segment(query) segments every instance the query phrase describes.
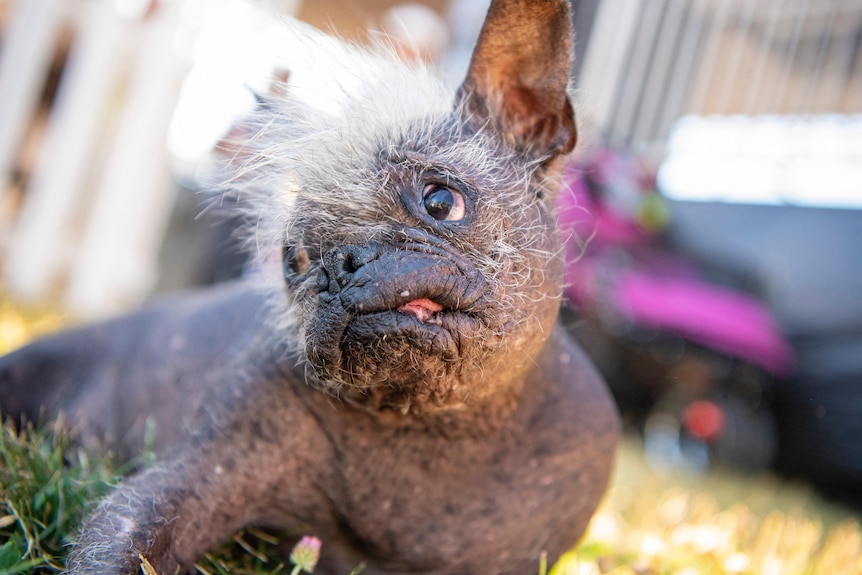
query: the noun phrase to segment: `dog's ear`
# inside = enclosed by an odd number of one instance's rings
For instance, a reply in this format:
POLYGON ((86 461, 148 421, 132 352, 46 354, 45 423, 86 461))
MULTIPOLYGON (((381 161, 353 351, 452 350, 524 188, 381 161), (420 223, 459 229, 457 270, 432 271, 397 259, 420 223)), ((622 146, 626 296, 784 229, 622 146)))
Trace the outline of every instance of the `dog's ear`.
POLYGON ((567 94, 573 48, 571 11, 568 0, 493 0, 474 52, 466 80, 461 88, 460 95, 468 112, 482 122, 490 121, 513 148, 536 157, 552 157, 572 151, 576 140, 574 113, 567 94))

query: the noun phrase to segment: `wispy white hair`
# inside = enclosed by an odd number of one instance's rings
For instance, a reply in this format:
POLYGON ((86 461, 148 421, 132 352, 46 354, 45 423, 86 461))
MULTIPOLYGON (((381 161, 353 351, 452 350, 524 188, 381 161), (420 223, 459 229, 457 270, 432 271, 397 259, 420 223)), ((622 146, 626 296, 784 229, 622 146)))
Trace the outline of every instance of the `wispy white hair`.
POLYGON ((453 110, 455 91, 444 83, 437 72, 420 63, 406 63, 398 59, 393 48, 380 40, 370 47, 363 47, 340 40, 299 22, 291 21, 283 26, 284 41, 280 46, 288 76, 285 86, 276 86, 271 94, 263 94, 261 108, 244 119, 245 132, 250 134, 232 163, 230 188, 236 192, 242 205, 247 205, 256 253, 268 257, 269 250, 281 243, 289 230, 290 212, 299 194, 314 195, 315 201, 351 205, 360 210, 373 199, 364 196, 373 190, 361 191, 358 182, 367 182, 366 165, 390 142, 400 140, 419 123, 436 123, 446 117, 453 110))

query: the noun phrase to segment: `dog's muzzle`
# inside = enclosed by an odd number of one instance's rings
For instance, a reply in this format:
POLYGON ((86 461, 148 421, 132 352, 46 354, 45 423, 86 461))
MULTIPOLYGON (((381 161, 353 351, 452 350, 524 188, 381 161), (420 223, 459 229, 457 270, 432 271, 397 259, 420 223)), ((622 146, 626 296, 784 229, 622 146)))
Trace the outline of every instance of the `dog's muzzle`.
POLYGON ((418 242, 415 233, 405 241, 392 244, 374 242, 361 245, 350 244, 333 248, 324 254, 318 274, 318 308, 307 328, 307 356, 319 373, 332 374, 332 370, 345 370, 359 361, 372 350, 377 361, 385 361, 387 348, 396 356, 407 347, 426 356, 437 356, 444 362, 457 362, 470 337, 487 324, 487 283, 472 262, 443 241, 423 234, 418 242))

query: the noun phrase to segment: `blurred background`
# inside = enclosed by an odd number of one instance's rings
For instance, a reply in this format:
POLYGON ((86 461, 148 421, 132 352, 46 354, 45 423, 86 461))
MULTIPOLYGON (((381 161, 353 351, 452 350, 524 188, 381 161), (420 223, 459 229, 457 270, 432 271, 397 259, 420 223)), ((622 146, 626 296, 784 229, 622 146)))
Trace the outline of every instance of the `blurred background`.
MULTIPOLYGON (((567 238, 568 276, 566 322, 607 376, 630 431, 641 434, 649 462, 699 473, 721 465, 750 470, 775 469, 812 480, 830 496, 862 506, 862 42, 862 0, 585 0, 577 3, 575 73, 581 141, 565 177, 568 185, 560 200, 560 221, 567 238)), ((359 42, 383 35, 393 41, 405 59, 429 60, 454 86, 462 79, 488 0, 269 0, 0 0, 0 280, 4 301, 24 305, 46 302, 82 321, 134 308, 157 294, 241 275, 246 263, 231 233, 237 221, 223 218, 212 194, 213 150, 228 141, 239 117, 255 105, 254 92, 267 92, 274 77, 289 75, 288 85, 327 68, 322 55, 297 54, 278 32, 277 18, 292 16, 359 42)))

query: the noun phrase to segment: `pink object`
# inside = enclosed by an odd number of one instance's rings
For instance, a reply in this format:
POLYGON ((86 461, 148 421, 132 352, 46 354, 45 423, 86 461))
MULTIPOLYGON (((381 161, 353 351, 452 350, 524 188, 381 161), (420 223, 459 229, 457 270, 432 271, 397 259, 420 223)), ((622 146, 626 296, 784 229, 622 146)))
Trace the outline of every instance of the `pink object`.
POLYGON ((432 300, 425 298, 419 298, 397 308, 397 312, 413 315, 422 322, 429 322, 435 313, 443 310, 443 306, 432 300))
POLYGON ((713 349, 757 363, 775 375, 786 374, 792 366, 794 352, 781 335, 777 324, 765 308, 748 296, 700 281, 682 278, 662 279, 628 270, 620 277, 616 292, 619 310, 631 321, 658 329, 673 331, 713 349))
POLYGON ((631 204, 639 195, 655 193, 639 165, 606 150, 596 155, 586 168, 567 171, 568 193, 562 192, 558 202, 558 219, 562 235, 567 241, 566 297, 585 313, 602 316, 608 311, 634 325, 678 334, 692 341, 730 356, 747 360, 778 376, 788 374, 794 363, 793 350, 765 305, 744 293, 710 284, 702 278, 697 267, 680 255, 668 251, 655 241, 652 233, 642 228, 618 206, 631 204))

